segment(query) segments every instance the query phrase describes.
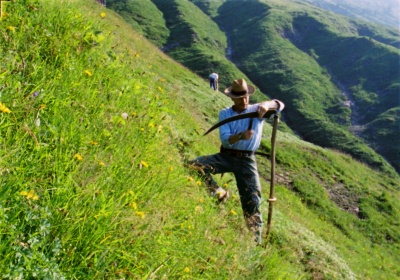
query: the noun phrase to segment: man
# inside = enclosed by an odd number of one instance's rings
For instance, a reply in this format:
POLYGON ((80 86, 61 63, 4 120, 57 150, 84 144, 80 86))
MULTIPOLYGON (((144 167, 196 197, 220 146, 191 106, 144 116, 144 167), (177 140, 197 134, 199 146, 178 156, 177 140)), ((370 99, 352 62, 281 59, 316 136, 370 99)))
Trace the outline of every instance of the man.
POLYGON ((210 88, 213 88, 214 90, 218 90, 218 78, 219 78, 218 74, 214 72, 215 73, 210 74, 209 78, 210 84, 210 88))
POLYGON ((259 118, 237 120, 223 125, 219 128, 220 139, 222 143, 220 153, 207 156, 202 156, 189 162, 190 166, 197 170, 204 177, 206 185, 213 196, 217 196, 219 202, 225 202, 229 196, 229 192, 217 185, 211 174, 218 174, 230 172, 234 174, 236 181, 244 216, 249 229, 253 231, 256 237, 256 242, 261 245, 262 221, 262 217, 260 209, 261 199, 261 188, 255 156, 255 152, 258 148, 260 144, 262 135, 263 121, 262 116, 271 108, 276 107, 276 101, 267 101, 262 103, 249 105, 249 96, 255 92, 255 88, 251 85, 248 85, 244 79, 241 79, 233 81, 231 86, 225 89, 224 93, 232 99, 234 106, 223 109, 219 114, 219 121, 239 114, 253 112, 258 112, 259 118))

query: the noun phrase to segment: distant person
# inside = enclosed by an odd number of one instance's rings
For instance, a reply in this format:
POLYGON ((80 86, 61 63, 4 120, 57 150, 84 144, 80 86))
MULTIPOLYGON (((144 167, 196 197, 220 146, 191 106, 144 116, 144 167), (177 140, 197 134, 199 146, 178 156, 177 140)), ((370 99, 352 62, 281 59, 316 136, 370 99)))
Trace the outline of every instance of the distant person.
POLYGON ((229 192, 218 185, 211 175, 232 172, 235 177, 245 220, 248 228, 254 232, 257 244, 261 244, 262 224, 262 217, 260 209, 261 199, 261 186, 258 173, 255 152, 259 147, 262 135, 263 123, 262 116, 270 109, 277 105, 275 101, 267 101, 260 103, 249 105, 249 96, 255 92, 255 88, 251 85, 247 85, 245 79, 233 80, 231 87, 226 88, 224 92, 233 102, 233 106, 221 110, 219 114, 219 121, 244 113, 258 112, 259 118, 248 119, 243 119, 221 125, 219 129, 219 135, 222 143, 220 152, 212 155, 202 156, 188 162, 189 166, 196 170, 204 179, 206 185, 212 196, 216 196, 219 202, 225 202, 229 196, 229 192))
POLYGON ((210 88, 213 88, 215 91, 218 90, 218 81, 219 77, 217 73, 213 72, 215 73, 210 74, 209 78, 210 84, 210 88))

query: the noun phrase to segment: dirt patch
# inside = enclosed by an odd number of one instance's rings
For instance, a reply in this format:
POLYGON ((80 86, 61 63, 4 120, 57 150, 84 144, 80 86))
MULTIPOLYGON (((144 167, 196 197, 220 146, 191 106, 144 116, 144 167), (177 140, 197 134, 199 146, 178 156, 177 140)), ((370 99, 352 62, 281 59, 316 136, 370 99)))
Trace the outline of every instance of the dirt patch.
MULTIPOLYGON (((360 210, 358 206, 359 197, 355 194, 350 191, 344 184, 340 182, 336 182, 333 184, 329 185, 321 180, 321 184, 325 189, 331 201, 332 201, 342 210, 355 215, 359 218, 360 210)), ((275 175, 275 184, 282 184, 286 186, 290 190, 295 192, 296 191, 293 185, 294 182, 290 173, 286 171, 284 172, 280 172, 275 175)), ((270 178, 264 177, 265 180, 270 181, 270 178)))
POLYGON ((360 209, 359 211, 358 203, 359 199, 356 194, 352 193, 348 190, 344 184, 340 183, 336 183, 330 186, 325 186, 325 188, 328 194, 329 198, 343 210, 356 215, 358 216, 360 209))

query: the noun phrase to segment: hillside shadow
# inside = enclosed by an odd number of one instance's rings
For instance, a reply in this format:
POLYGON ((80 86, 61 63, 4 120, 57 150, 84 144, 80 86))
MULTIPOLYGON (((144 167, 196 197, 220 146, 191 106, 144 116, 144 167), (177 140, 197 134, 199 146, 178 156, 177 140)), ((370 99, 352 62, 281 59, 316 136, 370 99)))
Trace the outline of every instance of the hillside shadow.
POLYGON ((220 6, 218 10, 218 16, 215 20, 226 35, 228 44, 228 47, 226 51, 226 58, 235 63, 238 68, 240 67, 239 59, 235 59, 235 57, 239 52, 241 56, 245 53, 249 53, 257 51, 258 48, 262 46, 263 35, 254 31, 260 30, 259 29, 262 19, 269 15, 270 6, 260 2, 250 1, 245 3, 238 1, 227 1, 220 6), (243 38, 252 38, 251 42, 244 40, 243 42, 243 38))

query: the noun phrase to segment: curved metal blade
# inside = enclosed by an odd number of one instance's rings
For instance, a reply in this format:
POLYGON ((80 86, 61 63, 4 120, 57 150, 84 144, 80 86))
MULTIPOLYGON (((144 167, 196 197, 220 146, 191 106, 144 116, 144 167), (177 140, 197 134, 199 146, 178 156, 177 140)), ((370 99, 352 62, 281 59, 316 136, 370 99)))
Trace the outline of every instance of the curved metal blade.
MULTIPOLYGON (((252 112, 248 113, 242 114, 225 119, 212 126, 203 136, 207 135, 209 133, 215 129, 227 123, 242 119, 251 118, 257 118, 258 116, 258 112, 252 112)), ((273 109, 272 110, 268 110, 263 116, 263 118, 269 118, 273 115, 277 113, 277 111, 273 109)))

